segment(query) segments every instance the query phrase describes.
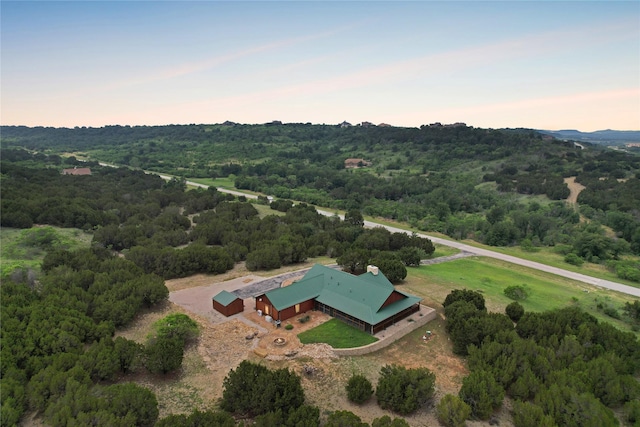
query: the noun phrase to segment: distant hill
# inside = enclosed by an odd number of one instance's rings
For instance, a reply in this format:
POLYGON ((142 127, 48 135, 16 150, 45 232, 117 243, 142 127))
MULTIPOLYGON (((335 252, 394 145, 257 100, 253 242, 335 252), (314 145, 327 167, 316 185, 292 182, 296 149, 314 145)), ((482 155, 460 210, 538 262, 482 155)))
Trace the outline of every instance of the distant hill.
POLYGON ((623 131, 611 130, 601 130, 593 132, 583 132, 576 130, 561 130, 555 131, 543 130, 539 130, 541 133, 553 136, 559 139, 567 139, 595 144, 614 145, 623 145, 629 143, 640 143, 640 131, 623 131))

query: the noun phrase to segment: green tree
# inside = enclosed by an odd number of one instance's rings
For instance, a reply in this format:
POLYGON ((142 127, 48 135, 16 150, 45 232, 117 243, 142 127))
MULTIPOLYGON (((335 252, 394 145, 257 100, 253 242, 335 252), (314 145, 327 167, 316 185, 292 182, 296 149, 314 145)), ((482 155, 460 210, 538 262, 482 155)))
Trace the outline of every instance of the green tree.
POLYGON ((524 308, 521 304, 515 301, 506 306, 505 313, 512 321, 517 323, 520 320, 524 314, 524 308))
POLYGON ((471 414, 471 407, 456 395, 447 394, 441 399, 436 408, 436 411, 439 422, 446 427, 463 427, 466 425, 466 421, 471 414))
POLYGON ((355 227, 363 227, 364 225, 364 218, 362 214, 359 210, 355 209, 352 209, 346 212, 344 221, 345 223, 355 227))
POLYGON ((111 412, 119 417, 133 416, 137 426, 154 426, 159 414, 157 400, 153 392, 148 389, 133 383, 125 383, 123 384, 115 384, 104 389, 104 397, 108 402, 108 407, 111 412))
POLYGON ((145 359, 144 363, 146 368, 152 373, 160 373, 165 374, 176 370, 181 367, 184 354, 184 341, 176 337, 171 337, 159 336, 152 339, 145 347, 145 359))
POLYGON ((371 427, 410 427, 408 422, 402 418, 395 418, 391 419, 388 415, 381 416, 383 417, 375 418, 372 422, 371 427))
POLYGON ((419 266, 421 262, 423 255, 427 255, 420 249, 415 247, 402 247, 399 251, 399 256, 402 262, 407 266, 419 266))
POLYGON ((364 375, 353 374, 349 380, 346 386, 347 396, 349 400, 355 403, 360 404, 365 402, 372 396, 373 392, 373 388, 371 383, 364 375))
POLYGON ((271 247, 264 247, 248 253, 246 257, 246 266, 249 271, 266 270, 276 269, 282 266, 282 265, 277 247, 273 246, 271 247))
POLYGON ((529 402, 514 401, 513 406, 513 419, 514 427, 554 427, 557 425, 551 416, 544 414, 543 410, 538 406, 529 402))
POLYGON ((94 342, 84 354, 80 357, 79 362, 83 369, 89 373, 92 379, 96 381, 101 380, 110 380, 114 379, 115 375, 120 369, 120 361, 114 347, 114 342, 110 339, 103 338, 98 342, 94 342))
POLYGON ((223 394, 221 404, 222 409, 229 412, 253 416, 280 411, 284 414, 301 406, 304 402, 304 394, 299 377, 294 373, 286 369, 271 371, 265 367, 248 361, 243 361, 235 370, 231 370, 223 382, 223 394))
POLYGON ((121 337, 116 337, 114 340, 114 350, 118 358, 120 371, 126 373, 135 369, 142 354, 143 350, 143 346, 132 340, 121 337))
POLYGON ((196 409, 190 415, 180 414, 173 414, 159 420, 155 425, 155 427, 208 427, 212 426, 219 427, 235 427, 236 423, 233 417, 229 414, 219 411, 200 411, 196 409))
POLYGON ((286 418, 285 423, 286 427, 318 427, 320 423, 320 411, 318 407, 307 405, 302 405, 298 407, 290 410, 286 418))
POLYGON ((354 274, 365 272, 370 260, 370 251, 363 249, 349 249, 336 259, 336 263, 341 266, 344 270, 354 274))
POLYGON ((504 396, 504 390, 489 371, 482 370, 471 372, 464 380, 458 396, 471 407, 471 415, 476 418, 484 420, 488 419, 493 413, 502 403, 504 396))
POLYGON ((426 368, 407 369, 401 366, 395 365, 385 365, 380 372, 380 377, 376 389, 376 395, 379 406, 383 409, 390 409, 401 414, 405 415, 413 412, 426 403, 433 395, 435 387, 435 375, 426 368))
POLYGON ((624 413, 626 421, 633 426, 637 426, 640 422, 640 400, 636 399, 626 403, 624 406, 624 413))
POLYGON ((467 301, 473 304, 479 310, 486 311, 485 302, 484 297, 478 292, 471 290, 463 289, 461 290, 455 289, 448 294, 443 303, 443 305, 445 308, 449 305, 457 301, 462 300, 467 301))
POLYGON ((381 254, 376 259, 372 260, 373 264, 379 267, 379 268, 388 280, 393 283, 398 283, 405 279, 407 275, 407 270, 403 262, 396 258, 395 255, 385 256, 381 254))
POLYGON ((330 413, 324 426, 325 427, 368 427, 367 423, 362 422, 361 418, 355 414, 349 411, 343 410, 338 410, 330 413))

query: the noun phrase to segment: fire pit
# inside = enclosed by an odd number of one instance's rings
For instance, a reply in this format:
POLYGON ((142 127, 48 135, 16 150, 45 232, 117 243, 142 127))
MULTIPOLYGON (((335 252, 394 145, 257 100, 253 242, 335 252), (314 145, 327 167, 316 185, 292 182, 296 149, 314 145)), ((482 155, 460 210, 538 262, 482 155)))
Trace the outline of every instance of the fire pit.
POLYGON ((278 337, 273 340, 274 345, 278 346, 282 346, 286 344, 286 339, 282 337, 278 337))

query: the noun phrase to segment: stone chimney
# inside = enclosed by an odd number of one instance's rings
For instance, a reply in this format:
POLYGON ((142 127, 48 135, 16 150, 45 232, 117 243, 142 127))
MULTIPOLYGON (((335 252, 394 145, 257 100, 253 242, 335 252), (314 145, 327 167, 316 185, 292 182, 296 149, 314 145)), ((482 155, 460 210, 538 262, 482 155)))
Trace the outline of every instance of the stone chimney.
POLYGON ((379 271, 379 268, 376 266, 372 265, 368 265, 367 268, 367 272, 371 272, 374 275, 378 275, 379 271))

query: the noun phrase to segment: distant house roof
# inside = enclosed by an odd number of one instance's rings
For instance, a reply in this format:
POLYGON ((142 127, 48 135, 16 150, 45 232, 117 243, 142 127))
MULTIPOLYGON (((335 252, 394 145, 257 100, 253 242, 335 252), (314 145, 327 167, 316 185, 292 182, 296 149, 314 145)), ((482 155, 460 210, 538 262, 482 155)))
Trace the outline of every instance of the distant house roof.
POLYGON ((240 297, 238 297, 238 296, 225 290, 223 290, 213 297, 212 299, 217 302, 223 306, 227 306, 240 297))
POLYGON ((276 310, 282 310, 305 301, 312 299, 373 325, 378 323, 399 312, 419 302, 420 298, 397 290, 382 273, 375 274, 371 272, 356 276, 324 266, 315 264, 303 278, 286 287, 273 290, 265 294, 276 310), (399 293, 403 298, 384 307, 383 305, 393 293, 399 293))
POLYGON ((63 169, 62 174, 65 175, 91 175, 91 169, 89 168, 79 168, 75 168, 63 169))
POLYGON ((363 166, 369 166, 372 164, 371 162, 361 158, 348 158, 344 160, 345 168, 357 168, 363 166))

